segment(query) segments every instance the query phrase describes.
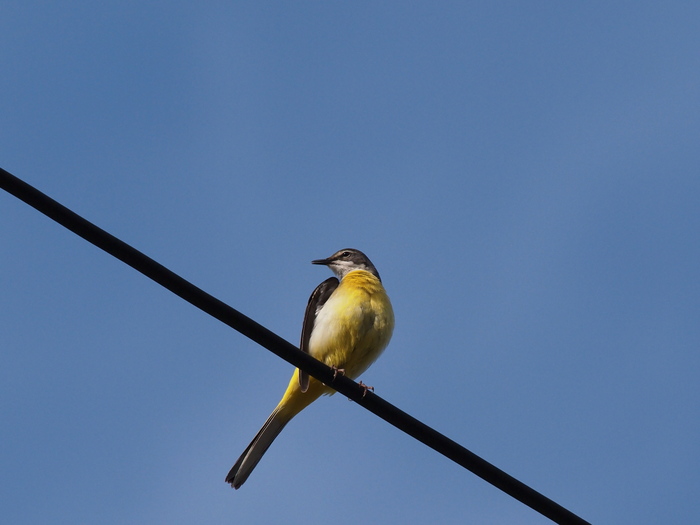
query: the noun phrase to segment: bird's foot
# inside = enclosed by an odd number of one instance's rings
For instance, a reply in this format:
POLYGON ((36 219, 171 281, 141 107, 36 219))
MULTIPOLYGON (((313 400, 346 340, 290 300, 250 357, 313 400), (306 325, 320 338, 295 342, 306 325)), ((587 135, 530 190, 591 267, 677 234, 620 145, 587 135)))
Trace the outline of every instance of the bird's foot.
POLYGON ((333 380, 335 380, 338 375, 340 375, 344 376, 345 374, 345 370, 341 368, 338 368, 334 366, 330 366, 333 371, 333 380))
POLYGON ((374 387, 372 386, 365 385, 361 380, 358 384, 364 391, 362 397, 363 398, 365 397, 368 391, 370 391, 374 392, 374 387))

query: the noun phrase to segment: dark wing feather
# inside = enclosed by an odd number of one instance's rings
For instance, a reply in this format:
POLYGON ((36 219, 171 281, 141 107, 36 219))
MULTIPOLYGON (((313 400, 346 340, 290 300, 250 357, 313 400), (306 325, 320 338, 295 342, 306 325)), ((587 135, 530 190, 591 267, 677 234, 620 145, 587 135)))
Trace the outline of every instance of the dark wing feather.
MULTIPOLYGON (((308 302, 305 312, 301 336, 300 348, 304 353, 309 353, 309 342, 317 314, 331 295, 339 285, 339 280, 335 277, 331 277, 318 285, 311 295, 308 302)), ((302 392, 306 392, 309 386, 309 374, 300 369, 299 372, 299 383, 302 392)))

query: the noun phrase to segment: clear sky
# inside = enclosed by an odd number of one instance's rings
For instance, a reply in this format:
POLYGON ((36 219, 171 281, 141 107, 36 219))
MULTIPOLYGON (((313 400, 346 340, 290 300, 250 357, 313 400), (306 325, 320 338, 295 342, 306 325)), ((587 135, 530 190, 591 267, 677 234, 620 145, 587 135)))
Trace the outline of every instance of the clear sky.
MULTIPOLYGON (((0 165, 296 344, 308 295, 330 272, 309 262, 345 247, 361 248, 378 266, 398 318, 394 338, 382 358, 361 378, 382 396, 596 525, 700 522, 700 3, 671 2, 48 2, 5 0, 0 8, 0 165)), ((224 476, 278 401, 292 371, 289 365, 5 193, 0 191, 0 356, 0 514, 6 523, 339 523, 548 524, 548 520, 338 395, 317 401, 289 425, 239 492, 224 484, 224 476)))

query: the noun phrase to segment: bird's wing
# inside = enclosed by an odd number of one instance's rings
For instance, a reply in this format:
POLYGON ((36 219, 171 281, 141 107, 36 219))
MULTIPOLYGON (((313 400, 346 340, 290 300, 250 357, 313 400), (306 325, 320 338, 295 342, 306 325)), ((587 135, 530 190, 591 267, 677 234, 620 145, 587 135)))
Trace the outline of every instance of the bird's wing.
MULTIPOLYGON (((309 343, 315 320, 319 312, 328 299, 339 285, 339 281, 336 277, 332 277, 319 284, 310 296, 305 312, 301 336, 300 348, 304 353, 309 353, 309 343)), ((306 392, 309 386, 309 374, 300 369, 299 372, 299 383, 302 392, 306 392)))

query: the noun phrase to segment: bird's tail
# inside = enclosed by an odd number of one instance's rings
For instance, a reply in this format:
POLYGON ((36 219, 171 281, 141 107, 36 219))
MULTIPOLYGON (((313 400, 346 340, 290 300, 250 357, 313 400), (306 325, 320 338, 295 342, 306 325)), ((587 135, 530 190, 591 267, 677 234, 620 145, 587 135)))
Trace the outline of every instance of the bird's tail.
POLYGON ((246 480, 272 443, 290 420, 312 402, 324 393, 330 393, 330 389, 312 377, 307 391, 302 393, 300 388, 299 371, 296 368, 282 399, 259 431, 231 469, 224 480, 237 490, 246 480))
POLYGON ((237 489, 246 481, 248 477, 272 443, 294 415, 283 409, 283 405, 278 405, 273 412, 231 469, 226 477, 225 481, 230 484, 233 488, 237 489))

